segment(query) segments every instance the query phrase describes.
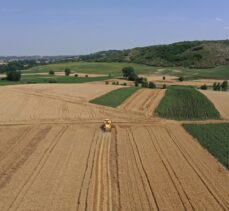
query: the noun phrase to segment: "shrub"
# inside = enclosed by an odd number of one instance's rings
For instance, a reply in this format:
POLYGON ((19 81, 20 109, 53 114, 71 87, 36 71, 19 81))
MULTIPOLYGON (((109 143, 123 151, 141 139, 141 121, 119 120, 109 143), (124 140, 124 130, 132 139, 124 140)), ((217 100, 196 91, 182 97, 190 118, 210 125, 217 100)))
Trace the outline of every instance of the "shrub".
POLYGON ((76 77, 78 77, 78 74, 73 75, 76 77))
POLYGON ((163 80, 167 79, 165 78, 167 77, 163 76, 163 80))
POLYGON ((150 81, 148 87, 151 89, 155 89, 156 87, 155 83, 151 82, 150 81))
POLYGON ((116 85, 119 85, 119 81, 118 82, 117 80, 116 85))
POLYGON ((108 85, 109 83, 109 81, 105 81, 105 84, 108 85))
POLYGON ((55 72, 53 70, 49 70, 49 75, 55 75, 55 72))
POLYGON ((12 70, 14 71, 8 71, 7 74, 7 80, 12 81, 20 81, 21 77, 21 72, 16 70, 12 70))
POLYGON ((127 85, 126 81, 125 83, 123 83, 124 86, 128 86, 127 85))
POLYGON ((116 82, 114 81, 113 80, 112 85, 116 85, 116 82))
POLYGON ((47 81, 50 83, 57 83, 57 80, 55 78, 51 78, 47 81))
POLYGON ((166 89, 167 88, 166 84, 163 84, 162 89, 166 89))
POLYGON ((86 78, 88 78, 88 75, 85 75, 86 78))
POLYGON ((181 76, 177 79, 181 82, 184 81, 184 77, 182 76, 181 76))
POLYGON ((65 76, 69 76, 71 74, 71 70, 69 68, 65 68, 65 76))
POLYGON ((202 90, 207 90, 208 88, 206 84, 203 85, 199 88, 202 90))

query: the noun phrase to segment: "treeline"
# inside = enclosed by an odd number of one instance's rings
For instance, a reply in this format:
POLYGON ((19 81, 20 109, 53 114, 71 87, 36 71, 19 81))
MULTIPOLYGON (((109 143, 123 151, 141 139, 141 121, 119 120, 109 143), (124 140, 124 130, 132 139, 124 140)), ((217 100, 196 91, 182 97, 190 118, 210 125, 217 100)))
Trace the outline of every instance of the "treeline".
MULTIPOLYGON (((214 91, 228 91, 228 81, 224 81, 221 83, 217 82, 213 83, 213 87, 212 85, 214 91)), ((201 86, 200 89, 205 90, 209 89, 207 88, 209 87, 205 84, 201 86)))
POLYGON ((37 61, 35 60, 22 60, 18 61, 14 61, 7 63, 9 64, 4 64, 0 65, 0 73, 4 73, 10 71, 22 70, 32 68, 32 67, 40 65, 45 64, 45 62, 41 63, 43 62, 37 63, 37 61))

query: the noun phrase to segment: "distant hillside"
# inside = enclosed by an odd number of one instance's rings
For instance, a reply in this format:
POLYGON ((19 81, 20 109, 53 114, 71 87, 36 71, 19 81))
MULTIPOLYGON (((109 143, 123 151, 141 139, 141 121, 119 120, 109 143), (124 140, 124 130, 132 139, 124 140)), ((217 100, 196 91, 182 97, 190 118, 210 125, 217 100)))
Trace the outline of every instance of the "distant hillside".
POLYGON ((194 68, 211 68, 216 66, 229 64, 229 40, 225 40, 221 41, 188 41, 176 43, 168 45, 160 45, 145 47, 136 48, 127 50, 116 50, 104 51, 80 57, 80 60, 87 61, 112 62, 130 62, 149 65, 156 66, 166 66, 164 67, 173 66, 180 66, 194 68))

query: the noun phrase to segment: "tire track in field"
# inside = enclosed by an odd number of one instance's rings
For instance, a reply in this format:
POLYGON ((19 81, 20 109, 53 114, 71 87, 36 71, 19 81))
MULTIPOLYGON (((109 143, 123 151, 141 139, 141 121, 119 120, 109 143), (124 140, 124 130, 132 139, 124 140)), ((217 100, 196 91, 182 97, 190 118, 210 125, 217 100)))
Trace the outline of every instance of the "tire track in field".
POLYGON ((139 113, 143 113, 147 116, 152 116, 154 112, 154 111, 162 98, 164 94, 164 92, 165 91, 156 89, 152 90, 146 89, 143 89, 139 90, 135 93, 129 98, 120 105, 119 108, 130 111, 139 113))
POLYGON ((32 127, 29 127, 25 129, 21 135, 18 136, 20 137, 15 137, 8 141, 10 144, 10 142, 14 142, 15 140, 17 141, 6 150, 5 151, 5 152, 0 154, 0 162, 7 156, 10 154, 10 153, 20 142, 24 140, 24 139, 29 133, 32 129, 32 127))
MULTIPOLYGON (((68 153, 63 163, 59 173, 58 172, 58 176, 56 178, 56 182, 53 187, 50 194, 48 201, 52 201, 51 200, 55 194, 55 192, 58 186, 60 186, 62 182, 61 178, 62 178, 64 174, 67 167, 67 165, 69 162, 72 156, 75 149, 75 147, 74 149, 76 143, 72 143, 68 150, 68 153)), ((41 210, 47 211, 45 210, 49 211, 50 209, 47 205, 45 206, 44 204, 44 208, 41 210)))
MULTIPOLYGON (((21 142, 23 145, 21 151, 19 147, 16 152, 9 154, 8 155, 10 156, 6 156, 4 162, 2 160, 0 167, 0 189, 4 187, 11 179, 15 172, 26 162, 36 149, 38 145, 42 140, 48 134, 51 129, 51 127, 47 127, 47 128, 42 129, 35 133, 32 139, 25 139, 26 143, 21 142), (17 151, 20 150, 19 152, 17 151)), ((24 133, 26 134, 24 138, 30 133, 28 132, 29 133, 24 133)))
POLYGON ((92 165, 89 178, 89 180, 86 190, 87 188, 86 192, 85 203, 84 202, 85 206, 85 210, 84 208, 85 211, 88 210, 88 204, 89 192, 92 182, 93 177, 93 173, 95 166, 96 154, 98 142, 98 134, 95 140, 96 141, 95 145, 95 149, 93 155, 92 165))
POLYGON ((123 102, 121 106, 122 108, 127 109, 129 108, 131 104, 132 104, 136 101, 136 97, 137 99, 142 93, 142 89, 139 90, 132 95, 123 102))
POLYGON ((140 176, 142 185, 143 185, 144 192, 148 202, 148 207, 149 205, 150 210, 160 210, 156 198, 154 191, 152 187, 148 176, 146 171, 142 160, 141 157, 139 150, 137 146, 136 141, 133 134, 130 129, 127 129, 128 138, 130 142, 131 147, 133 152, 134 158, 138 172, 140 176), (143 176, 144 175, 147 181, 147 185, 150 189, 151 194, 153 198, 155 206, 152 206, 150 202, 150 200, 146 191, 146 186, 143 177, 143 176), (138 162, 137 160, 139 160, 140 164, 140 165, 139 167, 138 162), (137 153, 137 155, 135 155, 135 150, 137 153), (140 166, 141 166, 142 171, 140 170, 140 166), (141 172, 144 172, 143 173, 143 175, 142 174, 141 172), (136 158, 138 157, 138 159, 136 158))
POLYGON ((228 209, 228 207, 224 205, 224 204, 218 197, 214 192, 210 186, 208 186, 207 182, 206 182, 204 177, 200 174, 201 171, 198 172, 198 171, 194 165, 192 159, 186 151, 187 150, 183 149, 177 144, 176 139, 169 130, 168 128, 165 128, 169 136, 170 137, 174 144, 180 152, 183 157, 186 161, 187 163, 193 170, 200 180, 204 186, 212 196, 217 203, 222 209, 222 210, 227 211, 228 209))
POLYGON ((99 139, 101 143, 99 149, 96 165, 95 185, 94 196, 94 209, 98 211, 104 210, 108 210, 110 209, 112 205, 111 192, 110 179, 109 158, 109 150, 110 134, 108 133, 103 133, 101 134, 100 135, 100 139, 99 139))
POLYGON ((178 195, 183 206, 184 210, 195 210, 195 209, 191 202, 189 197, 184 188, 178 177, 169 160, 163 151, 158 142, 158 140, 155 136, 153 132, 150 128, 145 127, 151 139, 152 144, 161 160, 169 176, 178 195), (182 198, 180 191, 177 189, 181 189, 181 190, 185 196, 190 206, 189 208, 186 207, 186 203, 182 198), (175 176, 175 180, 174 178, 175 176), (170 173, 171 172, 173 173, 170 173))
MULTIPOLYGON (((135 209, 142 210, 146 210, 145 205, 143 202, 147 196, 146 190, 144 188, 144 182, 139 171, 138 164, 135 159, 134 149, 131 146, 131 133, 129 129, 127 129, 125 130, 126 136, 126 151, 125 149, 127 156, 128 157, 124 158, 128 160, 127 164, 129 171, 128 175, 130 178, 132 184, 130 185, 134 185, 132 191, 132 200, 134 200, 135 204, 135 209), (139 177, 141 178, 139 181, 139 177)), ((131 203, 130 208, 130 209, 134 209, 132 208, 134 207, 131 203)), ((149 207, 150 206, 147 206, 147 210, 149 207)), ((148 199, 147 202, 148 204, 148 199)))
POLYGON ((112 194, 111 192, 112 198, 112 206, 114 210, 122 210, 121 201, 120 181, 119 174, 119 164, 118 157, 119 159, 118 148, 117 127, 117 126, 114 126, 112 129, 111 133, 110 156, 109 160, 110 164, 111 184, 111 186, 112 194))
POLYGON ((53 141, 45 151, 38 163, 38 164, 34 169, 32 173, 27 179, 20 189, 15 197, 9 206, 7 210, 17 210, 24 198, 29 189, 35 181, 42 169, 46 163, 52 152, 60 140, 61 138, 68 128, 68 126, 64 127, 63 127, 57 135, 53 139, 53 141), (18 205, 14 205, 17 203, 18 200, 18 205), (12 207, 17 206, 14 208, 12 207))
MULTIPOLYGON (((86 182, 86 177, 87 173, 89 170, 89 166, 90 158, 92 154, 92 146, 95 145, 96 147, 97 140, 97 136, 96 134, 97 130, 95 129, 93 136, 93 138, 90 145, 89 151, 87 156, 86 165, 83 176, 82 182, 81 182, 79 194, 77 200, 76 211, 79 211, 80 206, 81 196, 84 186, 84 185, 86 182)), ((96 149, 95 147, 94 151, 96 149)), ((95 154, 95 151, 94 152, 95 154)))
MULTIPOLYGON (((176 142, 184 152, 190 159, 195 165, 197 169, 202 175, 207 182, 211 185, 214 190, 223 202, 228 208, 229 210, 229 202, 223 193, 226 189, 227 191, 229 187, 229 183, 227 183, 228 185, 226 186, 218 183, 217 185, 214 181, 219 180, 222 178, 219 178, 218 171, 222 172, 221 171, 223 167, 220 166, 222 165, 217 163, 219 162, 215 162, 214 165, 209 166, 209 160, 205 159, 200 159, 200 155, 196 149, 194 152, 196 154, 193 154, 193 145, 197 144, 200 149, 203 149, 201 145, 197 142, 199 141, 194 141, 192 136, 189 134, 187 134, 187 138, 191 138, 190 142, 191 141, 189 145, 187 146, 187 142, 180 142, 179 133, 173 133, 174 137, 176 138, 177 142, 176 142), (187 151, 187 147, 191 148, 187 151), (207 176, 205 175, 211 175, 211 177, 207 176)), ((210 162, 214 159, 211 154, 209 157, 211 159, 210 162)), ((183 130, 183 132, 187 132, 181 127, 178 128, 181 130, 183 130)), ((229 174, 227 174, 227 179, 229 179, 229 174)), ((168 128, 171 133, 172 129, 168 128)), ((207 154, 209 155, 208 151, 207 154)), ((229 194, 226 195, 229 196, 229 194)))

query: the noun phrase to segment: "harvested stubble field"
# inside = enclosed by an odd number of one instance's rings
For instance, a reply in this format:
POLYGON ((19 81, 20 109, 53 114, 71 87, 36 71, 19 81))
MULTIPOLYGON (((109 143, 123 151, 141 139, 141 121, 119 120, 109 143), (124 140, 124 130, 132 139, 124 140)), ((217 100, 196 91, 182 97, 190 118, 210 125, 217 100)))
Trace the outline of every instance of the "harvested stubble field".
POLYGON ((200 91, 204 94, 211 100, 220 113, 223 118, 229 120, 229 92, 210 91, 200 91))
MULTIPOLYGON (((53 89, 48 85, 5 87, 0 95, 0 110, 1 114, 0 131, 0 210, 48 210, 62 211, 67 210, 194 210, 229 210, 229 175, 227 170, 220 164, 206 151, 175 121, 168 121, 145 116, 138 112, 127 111, 121 108, 107 108, 90 104, 86 102, 93 98, 92 93, 101 95, 108 91, 108 85, 87 85, 92 87, 82 95, 80 91, 86 84, 78 85, 56 85, 53 89), (110 118, 115 123, 111 133, 105 133, 100 130, 101 121, 105 118, 110 118)), ((153 104, 159 100, 152 100, 153 104)), ((157 94, 153 95, 157 99, 157 94)))
POLYGON ((154 114, 154 110, 156 109, 159 104, 161 100, 164 96, 165 92, 165 90, 159 89, 153 89, 155 90, 147 89, 141 89, 139 90, 127 99, 118 107, 124 109, 127 111, 132 111, 144 113, 146 115, 151 116, 154 114))

